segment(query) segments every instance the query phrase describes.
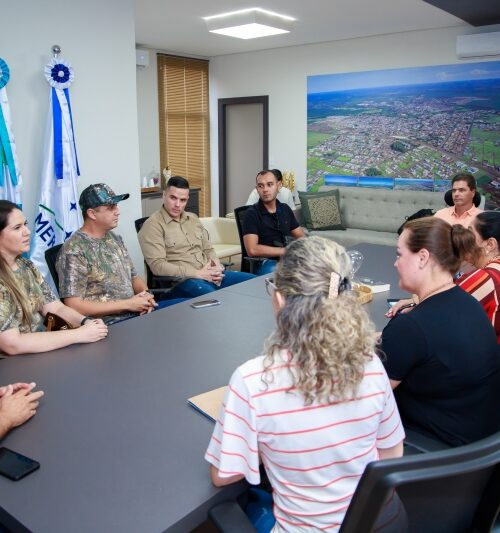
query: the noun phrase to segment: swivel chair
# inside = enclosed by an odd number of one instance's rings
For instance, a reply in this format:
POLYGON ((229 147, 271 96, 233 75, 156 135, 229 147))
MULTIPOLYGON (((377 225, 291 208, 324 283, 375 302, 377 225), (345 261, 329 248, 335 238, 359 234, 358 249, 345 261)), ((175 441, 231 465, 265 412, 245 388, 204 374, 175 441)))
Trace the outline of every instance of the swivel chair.
MULTIPOLYGON (((444 199, 445 203, 449 206, 454 206, 453 198, 452 194, 452 190, 451 189, 445 192, 444 199)), ((473 198, 473 203, 475 207, 479 207, 481 203, 482 199, 481 194, 476 190, 475 194, 473 198)))
POLYGON ((242 258, 241 263, 241 271, 250 273, 255 274, 255 273, 260 265, 266 258, 258 257, 249 257, 245 247, 243 236, 243 231, 242 227, 245 215, 247 210, 253 206, 249 205, 239 207, 235 208, 234 212, 237 226, 241 249, 242 258))
POLYGON ((53 280, 55 287, 59 292, 59 279, 56 267, 57 259, 60 250, 63 244, 58 244, 46 250, 44 254, 46 263, 53 280))
MULTIPOLYGON (((181 278, 174 276, 158 276, 154 274, 149 267, 146 261, 144 261, 145 266, 146 270, 146 280, 148 288, 151 292, 155 293, 168 292, 173 286, 181 281, 181 278)), ((138 234, 144 223, 149 217, 142 217, 134 221, 135 229, 138 234)))
MULTIPOLYGON (((394 491, 399 496, 408 517, 408 533, 486 533, 492 531, 500 511, 500 432, 474 443, 455 448, 409 456, 389 460, 375 461, 367 465, 354 494, 338 533, 366 533, 385 530, 376 522, 382 510, 394 491)), ((224 533, 240 531, 253 531, 243 510, 235 508, 236 502, 225 502, 212 508, 209 512, 209 517, 218 530, 224 533)))

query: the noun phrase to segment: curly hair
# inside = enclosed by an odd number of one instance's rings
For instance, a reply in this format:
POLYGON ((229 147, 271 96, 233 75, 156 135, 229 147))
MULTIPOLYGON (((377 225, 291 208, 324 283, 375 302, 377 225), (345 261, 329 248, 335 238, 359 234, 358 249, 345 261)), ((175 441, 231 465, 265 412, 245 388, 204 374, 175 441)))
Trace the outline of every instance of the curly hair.
POLYGON ((344 291, 330 299, 329 292, 332 271, 340 275, 340 279, 346 278, 350 270, 350 260, 343 247, 332 241, 316 236, 293 241, 287 248, 284 256, 278 264, 274 278, 275 284, 285 301, 284 307, 277 313, 277 328, 266 341, 263 380, 268 385, 272 380, 271 368, 279 350, 287 349, 294 367, 292 374, 295 386, 302 392, 306 406, 315 401, 321 402, 347 399, 354 396, 363 377, 365 365, 373 356, 375 345, 374 326, 351 291, 344 291))

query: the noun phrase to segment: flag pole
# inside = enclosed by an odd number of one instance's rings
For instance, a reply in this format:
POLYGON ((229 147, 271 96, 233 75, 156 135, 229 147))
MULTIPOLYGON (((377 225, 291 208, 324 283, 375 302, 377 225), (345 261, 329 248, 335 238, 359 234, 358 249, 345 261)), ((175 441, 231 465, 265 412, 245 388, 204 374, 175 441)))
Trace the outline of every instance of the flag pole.
POLYGON ((75 231, 82 225, 82 218, 78 203, 78 183, 80 172, 77 156, 69 89, 75 79, 72 65, 60 57, 61 49, 60 45, 52 45, 52 59, 44 68, 45 76, 50 86, 49 108, 44 146, 44 160, 40 175, 41 188, 34 228, 32 236, 31 259, 45 276, 50 279, 44 255, 46 250, 64 242, 75 231))

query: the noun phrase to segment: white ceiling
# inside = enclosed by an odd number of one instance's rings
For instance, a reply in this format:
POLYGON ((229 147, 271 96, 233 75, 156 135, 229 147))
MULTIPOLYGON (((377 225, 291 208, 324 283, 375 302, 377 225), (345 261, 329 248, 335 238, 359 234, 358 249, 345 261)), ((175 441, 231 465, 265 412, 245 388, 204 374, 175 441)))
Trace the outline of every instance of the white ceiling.
POLYGON ((462 20, 420 0, 264 0, 255 4, 248 0, 135 0, 135 20, 136 44, 173 53, 207 57, 251 51, 400 32, 463 25, 462 20), (259 7, 297 18, 291 34, 267 37, 251 40, 244 40, 208 33, 203 17, 250 7, 259 7))

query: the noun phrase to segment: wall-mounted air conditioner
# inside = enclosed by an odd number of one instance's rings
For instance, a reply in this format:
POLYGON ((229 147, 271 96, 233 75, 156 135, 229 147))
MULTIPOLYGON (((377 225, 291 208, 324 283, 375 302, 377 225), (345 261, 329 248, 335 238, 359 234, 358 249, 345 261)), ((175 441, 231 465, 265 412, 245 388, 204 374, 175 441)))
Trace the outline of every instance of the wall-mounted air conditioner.
POLYGON ((467 35, 457 36, 456 41, 456 52, 458 58, 468 58, 500 55, 500 32, 491 32, 487 33, 480 33, 467 35))
POLYGON ((137 68, 145 68, 149 66, 149 51, 144 49, 136 49, 136 64, 137 68))

